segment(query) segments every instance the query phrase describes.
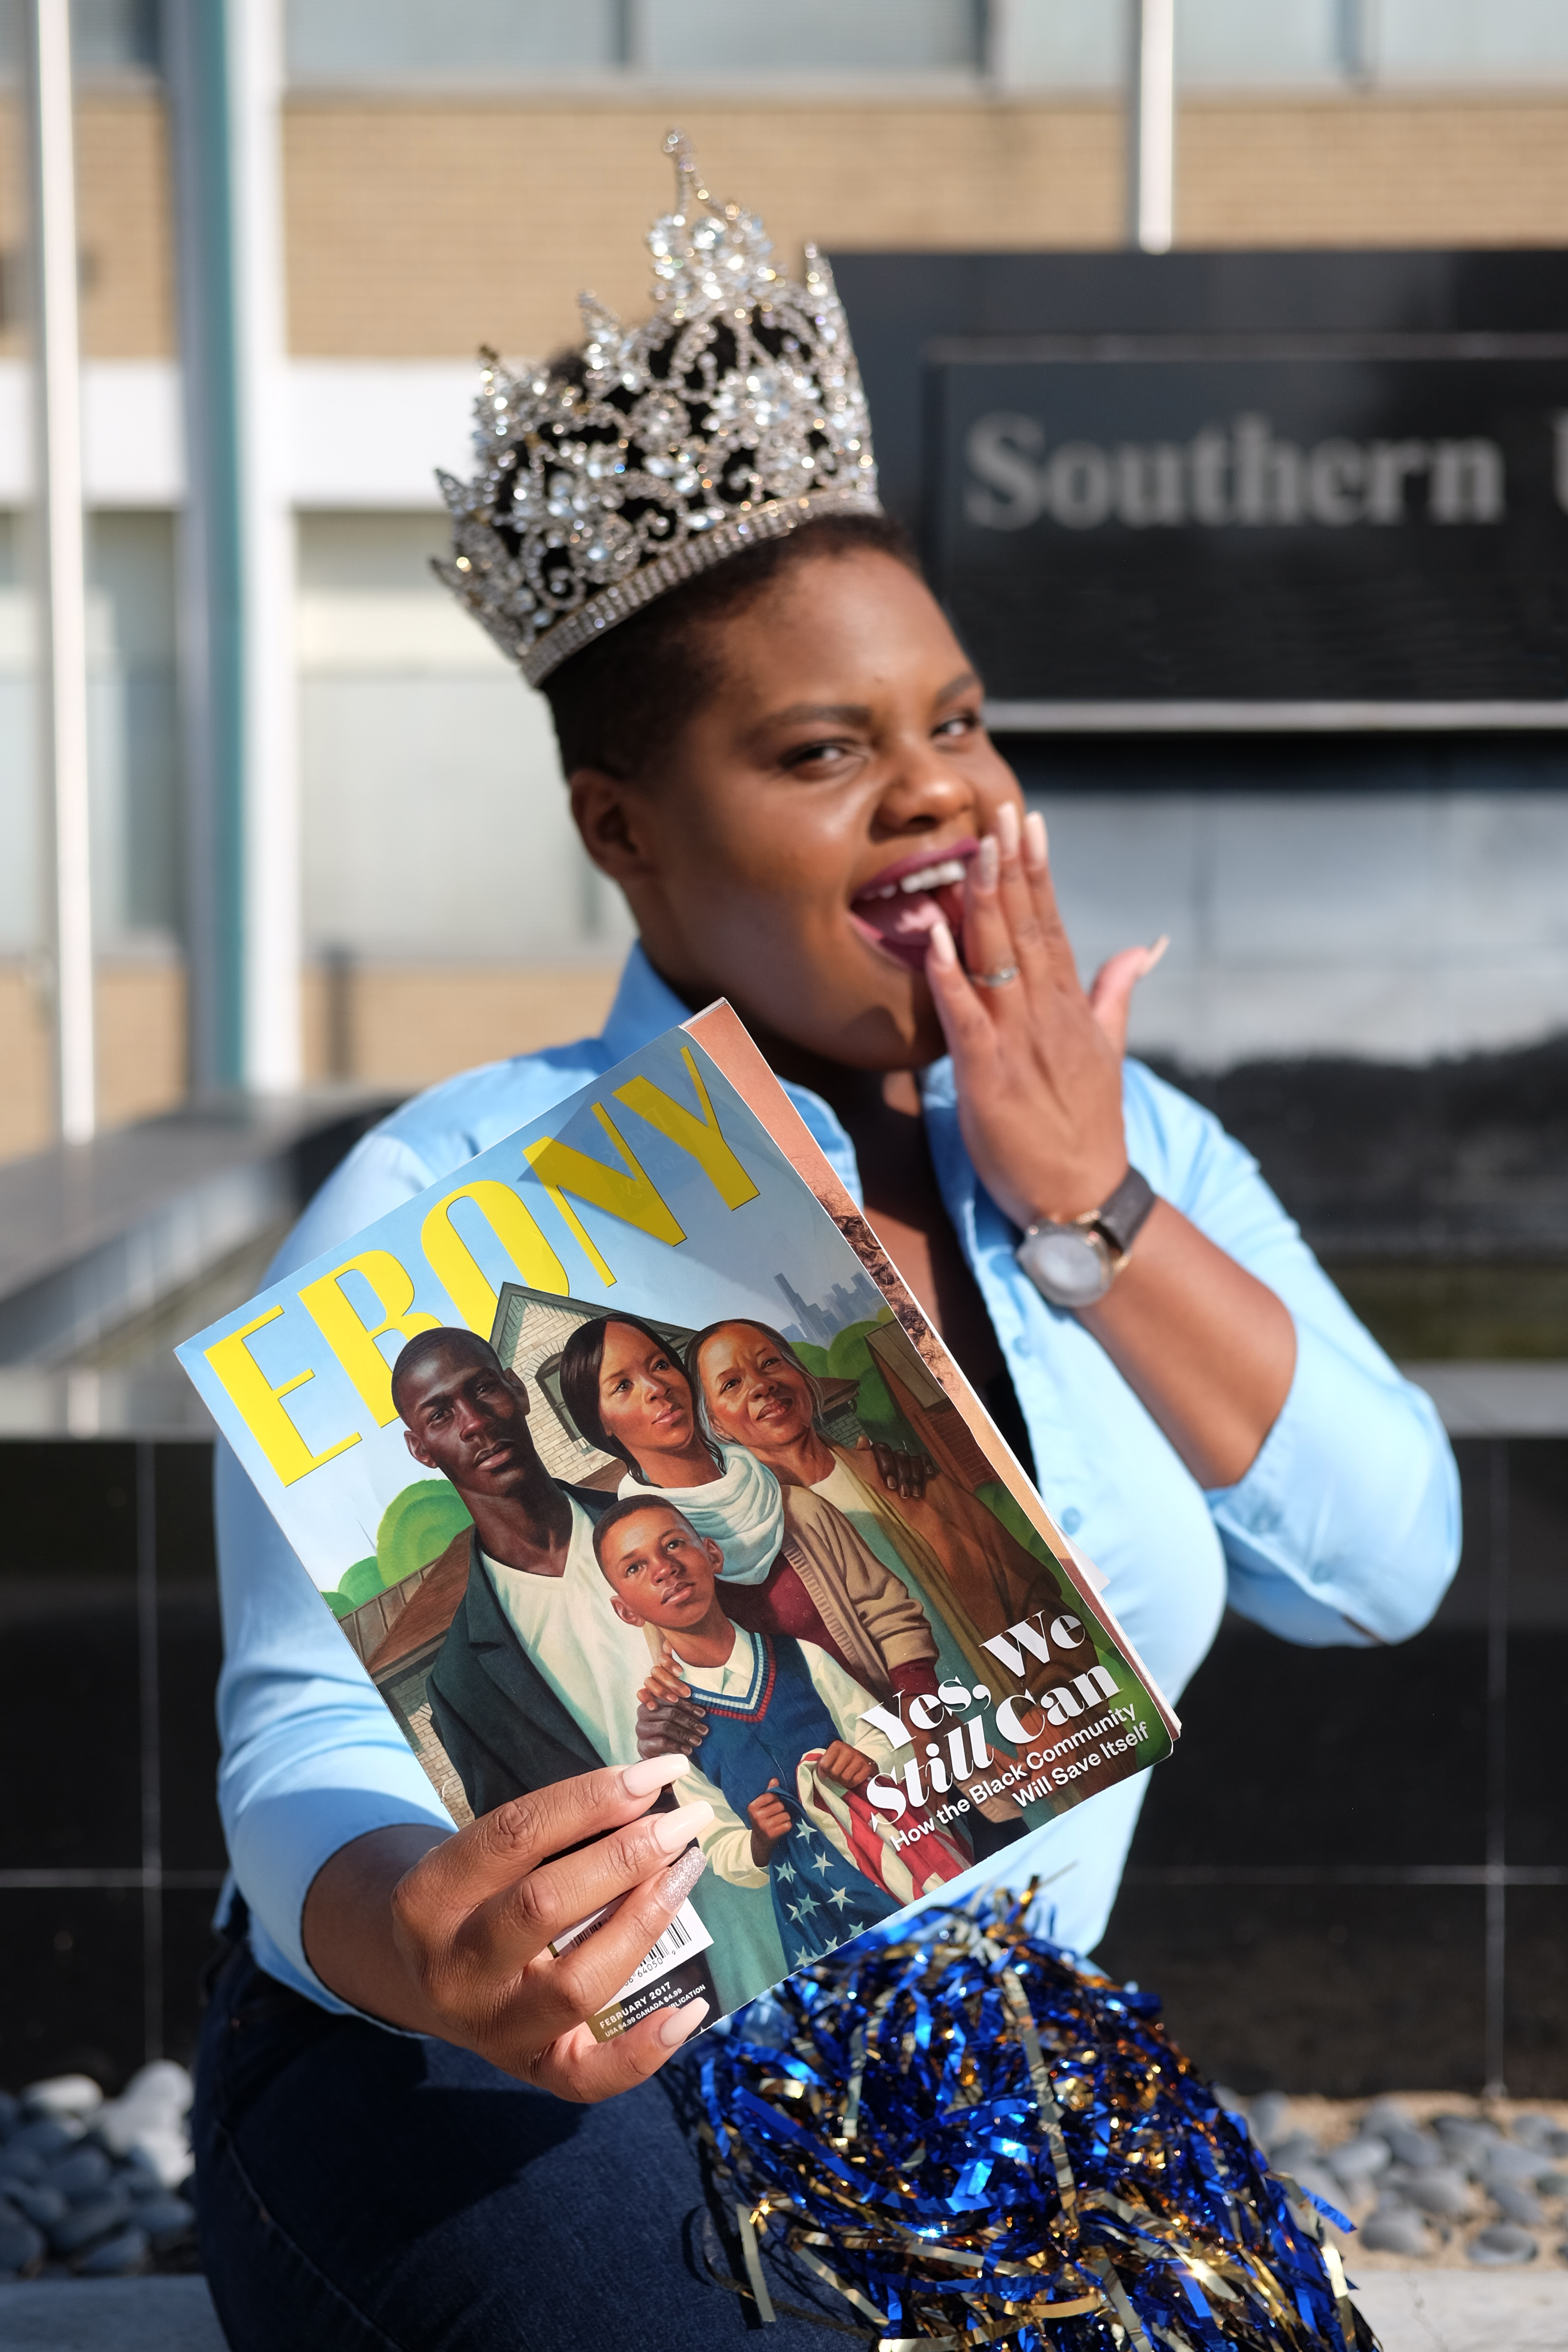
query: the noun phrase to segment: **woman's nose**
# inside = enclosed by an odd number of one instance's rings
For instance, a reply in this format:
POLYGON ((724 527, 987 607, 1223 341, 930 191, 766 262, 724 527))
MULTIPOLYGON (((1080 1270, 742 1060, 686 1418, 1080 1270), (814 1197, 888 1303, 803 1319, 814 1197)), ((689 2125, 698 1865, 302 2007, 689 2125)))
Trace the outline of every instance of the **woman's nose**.
POLYGON ((879 820, 888 831, 931 830, 963 818, 972 811, 974 797, 971 784, 961 776, 955 776, 937 748, 926 742, 903 741, 895 746, 879 803, 879 820))

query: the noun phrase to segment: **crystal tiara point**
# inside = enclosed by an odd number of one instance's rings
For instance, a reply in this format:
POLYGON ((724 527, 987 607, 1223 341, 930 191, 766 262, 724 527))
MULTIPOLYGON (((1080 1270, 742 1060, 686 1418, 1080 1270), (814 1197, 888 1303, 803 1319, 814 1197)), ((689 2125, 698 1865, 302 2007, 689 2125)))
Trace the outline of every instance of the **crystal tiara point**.
POLYGON ((735 204, 718 204, 704 186, 687 140, 672 130, 664 144, 676 167, 676 206, 648 229, 655 309, 644 324, 631 329, 590 292, 580 297, 583 340, 577 348, 510 374, 488 349, 475 408, 477 473, 469 483, 437 475, 455 527, 452 559, 433 568, 536 688, 571 655, 668 590, 746 547, 829 514, 880 512, 868 416, 846 320, 826 263, 808 246, 804 280, 792 281, 772 267, 772 247, 762 221, 735 204))

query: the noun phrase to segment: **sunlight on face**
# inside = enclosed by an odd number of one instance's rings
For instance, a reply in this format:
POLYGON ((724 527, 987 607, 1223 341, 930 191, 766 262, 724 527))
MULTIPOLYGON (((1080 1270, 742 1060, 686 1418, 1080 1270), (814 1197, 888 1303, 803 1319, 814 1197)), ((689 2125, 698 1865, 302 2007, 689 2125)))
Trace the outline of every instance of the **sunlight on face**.
POLYGON ((672 1351, 628 1325, 612 1320, 606 1327, 599 1379, 599 1408, 605 1428, 635 1455, 687 1448, 691 1444, 694 1423, 689 1385, 672 1351))
POLYGON ((704 1344, 698 1368, 708 1409, 715 1428, 728 1440, 757 1448, 790 1445, 810 1432, 815 1402, 807 1375, 788 1349, 755 1328, 737 1323, 724 1326, 704 1344))
POLYGON ((574 779, 574 803, 590 853, 626 888, 652 961, 694 1006, 726 995, 753 1029, 859 1068, 916 1067, 938 1057, 943 1044, 913 935, 939 900, 951 921, 958 913, 951 883, 899 897, 903 933, 889 936, 889 877, 963 865, 1005 800, 1022 807, 1017 782, 984 729, 981 686, 938 603, 921 581, 888 554, 867 552, 808 562, 707 631, 716 680, 647 776, 613 794, 614 819, 590 814, 612 805, 574 779))

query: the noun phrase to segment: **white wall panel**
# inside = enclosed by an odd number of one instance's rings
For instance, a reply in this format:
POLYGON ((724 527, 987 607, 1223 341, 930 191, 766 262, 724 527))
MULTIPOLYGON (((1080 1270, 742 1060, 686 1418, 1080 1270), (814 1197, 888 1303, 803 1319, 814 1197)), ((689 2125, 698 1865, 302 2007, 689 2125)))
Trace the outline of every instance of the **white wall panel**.
POLYGON ((1044 796, 1058 898, 1085 981, 1118 948, 1169 932, 1171 951, 1134 999, 1133 1048, 1172 1054, 1197 1066, 1217 1067, 1255 1056, 1342 1053, 1410 1061, 1532 1042, 1568 1026, 1568 793, 1497 790, 1377 794, 1079 793, 1044 796))

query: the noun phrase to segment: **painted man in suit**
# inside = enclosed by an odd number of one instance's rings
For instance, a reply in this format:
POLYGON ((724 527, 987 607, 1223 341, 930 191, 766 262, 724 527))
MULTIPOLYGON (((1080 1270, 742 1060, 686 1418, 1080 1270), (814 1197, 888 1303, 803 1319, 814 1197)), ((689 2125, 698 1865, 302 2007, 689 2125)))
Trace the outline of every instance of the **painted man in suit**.
MULTIPOLYGON (((616 1499, 613 1494, 554 1481, 540 1460, 528 1428, 528 1390, 486 1341, 466 1329, 447 1327, 420 1335, 405 1346, 393 1370, 393 1396, 415 1461, 448 1477, 474 1518, 467 1586, 426 1683, 434 1726, 477 1816, 531 1790, 610 1764, 637 1761, 637 1691, 650 1677, 650 1654, 643 1633, 618 1618, 593 1548, 593 1525, 616 1499)), ((716 1940, 704 1960, 708 1995, 722 2014, 784 1974, 785 1964, 767 1895, 718 1883, 709 1873, 693 1891, 692 1901, 716 1940)), ((675 1705, 663 1729, 643 1735, 689 1748, 702 1729, 675 1705)))
POLYGON ((439 1328, 418 1336, 401 1350, 393 1373, 393 1394, 414 1460, 448 1477, 473 1517, 468 1583, 427 1684, 434 1725, 477 1815, 532 1789, 612 1763, 637 1761, 637 1692, 650 1666, 646 1643, 616 1617, 592 1548, 592 1523, 614 1498, 597 1490, 561 1485, 544 1468, 529 1433, 527 1389, 484 1339, 463 1328, 439 1328))

